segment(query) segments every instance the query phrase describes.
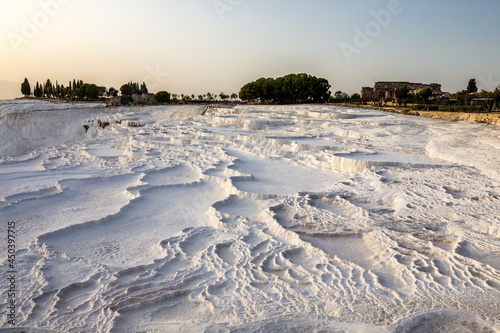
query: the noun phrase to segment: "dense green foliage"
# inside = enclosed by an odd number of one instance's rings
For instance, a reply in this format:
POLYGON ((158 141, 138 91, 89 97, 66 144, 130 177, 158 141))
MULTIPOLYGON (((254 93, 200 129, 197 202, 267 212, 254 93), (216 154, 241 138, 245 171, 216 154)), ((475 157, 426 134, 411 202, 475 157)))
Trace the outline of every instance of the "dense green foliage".
POLYGON ((148 94, 148 90, 146 85, 144 82, 140 85, 136 82, 130 82, 125 84, 121 86, 120 90, 123 96, 124 95, 128 95, 130 96, 134 94, 142 95, 144 93, 148 94))
POLYGON ((433 92, 431 88, 424 88, 420 90, 418 94, 420 98, 425 102, 423 103, 427 103, 428 99, 432 96, 433 92))
POLYGON ((154 97, 157 103, 169 103, 170 101, 170 93, 169 93, 165 91, 160 91, 154 95, 154 97))
POLYGON ((106 88, 104 87, 100 87, 94 84, 85 83, 79 87, 76 91, 78 95, 79 98, 83 99, 92 100, 96 100, 103 97, 104 96, 106 92, 106 88))
POLYGON ((110 97, 117 97, 118 95, 118 89, 117 91, 114 87, 110 87, 107 92, 107 95, 110 97))
MULTIPOLYGON (((77 80, 69 81, 68 86, 60 85, 57 80, 54 85, 49 78, 46 82, 41 84, 37 82, 32 92, 34 97, 41 98, 77 98, 81 95, 84 96, 80 98, 87 98, 87 89, 78 91, 84 84, 82 80, 77 80)), ((89 91, 92 96, 96 96, 95 95, 96 90, 92 91, 89 91)), ((97 87, 101 89, 103 87, 97 87)), ((99 93, 96 94, 99 95, 99 93)))
MULTIPOLYGON (((85 83, 81 80, 70 80, 68 86, 61 85, 56 81, 55 85, 49 78, 44 84, 37 82, 32 91, 27 77, 21 85, 21 91, 25 97, 33 96, 37 98, 52 98, 78 100, 92 101, 99 100, 104 100, 105 97, 117 97, 121 92, 121 105, 127 105, 133 102, 133 94, 141 95, 149 92, 145 82, 141 84, 131 81, 122 85, 119 91, 113 87, 108 88, 91 83, 85 83)), ((182 94, 182 102, 198 103, 218 101, 217 96, 223 101, 230 99, 235 100, 239 97, 234 93, 230 95, 222 92, 218 95, 213 93, 208 92, 207 94, 195 95, 182 94)), ((177 94, 171 94, 162 90, 161 94, 154 96, 159 98, 161 103, 179 102, 177 94)))
POLYGON ((343 92, 339 90, 335 92, 333 96, 330 96, 329 101, 329 102, 334 103, 359 103, 361 97, 359 93, 355 93, 351 95, 345 92, 343 92))
POLYGON ((468 104, 469 99, 471 99, 471 97, 467 90, 463 90, 455 93, 450 96, 452 100, 457 100, 459 104, 466 105, 468 104))
POLYGON ((491 98, 493 98, 496 104, 496 107, 499 108, 500 108, 500 86, 497 86, 495 90, 491 93, 491 98))
POLYGON ((361 98, 360 94, 356 93, 354 93, 354 94, 350 96, 350 100, 353 101, 359 101, 361 98))
POLYGON ((267 103, 287 104, 306 103, 327 103, 331 94, 329 90, 331 87, 327 80, 322 78, 318 78, 307 74, 290 74, 283 77, 275 78, 261 78, 253 82, 248 83, 242 87, 239 93, 240 100, 253 101, 260 100, 260 102, 267 103))
POLYGON ((457 92, 451 95, 451 101, 453 101, 457 104, 465 106, 475 104, 480 104, 480 108, 487 111, 491 111, 493 109, 500 109, 500 86, 498 86, 491 92, 483 90, 478 93, 469 93, 468 88, 457 92), (481 101, 478 103, 474 101, 481 101))
MULTIPOLYGON (((332 95, 330 91, 331 86, 326 79, 316 77, 306 74, 290 74, 283 77, 275 78, 262 78, 244 85, 238 94, 212 93, 201 94, 196 96, 192 94, 171 94, 165 91, 161 91, 155 94, 155 100, 159 103, 201 103, 223 101, 230 99, 234 102, 238 99, 266 104, 323 103, 327 102, 340 103, 365 103, 357 92, 351 95, 339 90, 332 95)), ((498 110, 500 106, 500 86, 491 91, 478 91, 476 80, 470 79, 466 89, 447 96, 434 96, 431 88, 425 88, 415 94, 405 85, 396 91, 398 105, 411 105, 409 107, 441 111, 481 112, 498 110)), ((85 83, 81 80, 75 80, 69 81, 68 86, 61 85, 56 80, 55 84, 49 79, 41 83, 37 82, 33 89, 26 77, 21 85, 21 92, 27 97, 32 95, 38 98, 52 98, 93 101, 98 100, 104 100, 104 97, 116 97, 121 92, 123 106, 133 102, 132 94, 148 93, 148 89, 145 83, 129 82, 121 86, 120 91, 112 87, 108 89, 91 83, 85 83)), ((386 103, 392 100, 386 99, 386 103)))
POLYGON ((230 98, 230 95, 225 94, 224 92, 220 92, 219 95, 220 99, 223 101, 230 98))
POLYGON ((134 94, 134 89, 132 85, 128 84, 125 84, 120 87, 120 91, 123 96, 132 96, 130 95, 134 94))

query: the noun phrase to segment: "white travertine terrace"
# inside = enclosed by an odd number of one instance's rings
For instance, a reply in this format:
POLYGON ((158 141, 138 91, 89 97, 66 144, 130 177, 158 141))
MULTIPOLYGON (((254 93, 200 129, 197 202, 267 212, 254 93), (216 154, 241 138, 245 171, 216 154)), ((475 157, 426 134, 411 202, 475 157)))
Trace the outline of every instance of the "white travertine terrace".
MULTIPOLYGON (((500 128, 481 124, 457 123, 357 109, 345 109, 319 105, 275 106, 241 106, 231 109, 210 109, 202 116, 202 106, 165 106, 104 108, 100 105, 2 101, 0 105, 0 220, 16 222, 18 277, 22 291, 18 299, 18 326, 57 332, 249 332, 432 332, 442 329, 451 332, 498 332, 500 320, 500 128), (97 125, 99 120, 110 124, 104 129, 97 125)), ((1 253, 6 253, 6 242, 0 242, 1 253)), ((2 282, 8 274, 1 270, 2 282)))

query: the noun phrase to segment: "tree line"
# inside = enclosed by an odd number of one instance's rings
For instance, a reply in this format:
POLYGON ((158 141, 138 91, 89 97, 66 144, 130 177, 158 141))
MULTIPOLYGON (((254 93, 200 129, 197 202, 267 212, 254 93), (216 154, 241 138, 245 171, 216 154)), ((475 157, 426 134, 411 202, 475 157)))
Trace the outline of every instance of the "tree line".
POLYGON ((497 86, 493 91, 479 90, 475 79, 470 79, 465 89, 452 94, 447 97, 442 97, 438 99, 432 99, 433 95, 433 92, 431 88, 425 88, 421 90, 415 95, 409 94, 409 90, 405 85, 396 92, 396 97, 400 100, 402 104, 410 103, 417 104, 423 102, 425 107, 429 109, 436 109, 442 111, 458 111, 456 110, 469 111, 479 110, 482 111, 491 111, 492 109, 500 107, 500 86, 497 86), (435 105, 426 105, 428 102, 435 105))
POLYGON ((57 80, 55 84, 49 79, 41 84, 37 81, 35 86, 32 91, 29 81, 26 77, 21 85, 21 92, 26 97, 33 96, 37 98, 57 98, 62 99, 66 98, 86 100, 101 100, 106 97, 116 97, 120 92, 124 96, 131 96, 134 94, 139 94, 148 93, 148 89, 145 83, 140 84, 132 81, 122 85, 119 91, 113 87, 107 88, 103 86, 99 86, 93 83, 84 83, 83 80, 77 80, 69 81, 67 86, 58 83, 57 80))
POLYGON ((348 94, 339 90, 335 92, 333 96, 330 96, 329 102, 334 103, 357 103, 359 102, 361 97, 359 93, 355 93, 351 95, 348 94))
POLYGON ((331 87, 328 80, 302 73, 303 74, 290 74, 282 77, 274 78, 261 78, 255 81, 245 84, 241 89, 239 93, 239 99, 247 101, 260 101, 261 103, 282 104, 315 103, 324 103, 328 102, 331 94, 330 89, 331 87))
POLYGON ((21 85, 21 92, 26 97, 33 96, 37 98, 56 98, 60 99, 67 98, 93 100, 98 100, 108 94, 109 97, 108 90, 104 87, 89 83, 85 83, 81 80, 73 79, 75 80, 69 82, 67 86, 56 81, 56 83, 52 83, 50 79, 44 82, 40 83, 37 81, 32 91, 29 81, 26 77, 24 81, 21 85))
POLYGON ((500 108, 500 85, 496 87, 493 91, 479 90, 475 79, 470 79, 466 89, 459 91, 455 93, 450 96, 451 100, 456 101, 461 105, 467 105, 474 101, 474 99, 482 99, 481 103, 483 103, 486 110, 490 111, 494 108, 500 108))
POLYGON ((220 92, 219 94, 207 92, 206 94, 200 94, 195 96, 194 94, 188 95, 190 94, 172 94, 172 101, 177 102, 183 101, 184 102, 206 102, 225 101, 230 99, 233 100, 238 100, 238 94, 234 93, 230 95, 223 92, 220 92))
MULTIPOLYGON (((26 97, 33 96, 37 98, 49 98, 80 100, 102 100, 106 97, 117 97, 121 93, 122 100, 122 104, 128 104, 133 101, 132 96, 135 94, 140 95, 150 93, 145 82, 141 84, 131 81, 121 85, 119 90, 112 87, 108 88, 91 83, 85 83, 81 80, 77 80, 69 81, 67 86, 57 83, 52 83, 50 79, 41 83, 37 82, 33 90, 27 78, 24 81, 21 85, 21 92, 26 97)), ((234 93, 230 95, 223 92, 218 94, 209 92, 195 96, 194 94, 171 94, 165 91, 161 91, 155 94, 155 98, 158 103, 179 102, 208 102, 225 101, 230 99, 234 100, 238 100, 238 94, 234 93)))
MULTIPOLYGON (((209 93, 197 95, 191 94, 171 94, 165 91, 155 97, 158 103, 185 103, 198 102, 202 103, 241 99, 245 101, 272 104, 321 103, 331 102, 338 103, 358 103, 367 102, 361 100, 358 93, 351 95, 341 91, 336 91, 332 97, 329 90, 331 87, 327 80, 306 74, 290 74, 283 77, 275 78, 262 78, 244 85, 238 94, 234 93, 230 95, 220 92, 219 94, 209 93)), ((129 82, 122 85, 119 90, 112 87, 108 88, 91 83, 85 83, 81 80, 74 79, 65 86, 57 81, 53 84, 49 78, 43 83, 36 82, 36 85, 32 89, 27 77, 21 85, 21 92, 25 97, 33 96, 39 98, 52 98, 78 100, 88 100, 93 101, 102 100, 106 97, 116 97, 121 94, 123 105, 133 102, 132 95, 136 94, 140 95, 149 93, 146 83, 129 82)), ((500 86, 491 92, 483 90, 479 92, 475 79, 470 79, 466 89, 459 91, 447 98, 439 100, 440 107, 444 108, 443 103, 450 105, 461 105, 466 106, 473 103, 480 103, 480 109, 490 110, 500 108, 500 86)), ((424 88, 414 95, 407 86, 403 86, 396 93, 396 97, 401 104, 415 104, 432 102, 433 91, 429 88, 424 88)))

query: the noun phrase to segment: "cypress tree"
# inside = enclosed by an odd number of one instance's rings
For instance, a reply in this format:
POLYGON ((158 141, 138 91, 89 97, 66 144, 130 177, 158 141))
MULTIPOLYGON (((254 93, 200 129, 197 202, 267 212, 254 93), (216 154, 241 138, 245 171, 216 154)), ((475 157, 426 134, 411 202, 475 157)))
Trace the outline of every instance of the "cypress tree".
POLYGON ((475 79, 470 79, 468 83, 467 90, 468 93, 476 93, 478 90, 477 84, 475 79))
POLYGON ((45 92, 47 96, 47 98, 50 98, 53 93, 54 93, 52 84, 50 80, 51 79, 47 79, 46 85, 45 88, 45 92))
POLYGON ((148 92, 148 90, 146 85, 145 82, 143 82, 140 89, 141 94, 145 93, 146 95, 148 92))
POLYGON ((39 98, 40 96, 41 98, 41 88, 38 81, 37 80, 36 87, 34 92, 34 96, 39 98))
POLYGON ((21 86, 21 91, 24 96, 27 97, 31 95, 31 90, 30 85, 26 77, 25 79, 21 86))

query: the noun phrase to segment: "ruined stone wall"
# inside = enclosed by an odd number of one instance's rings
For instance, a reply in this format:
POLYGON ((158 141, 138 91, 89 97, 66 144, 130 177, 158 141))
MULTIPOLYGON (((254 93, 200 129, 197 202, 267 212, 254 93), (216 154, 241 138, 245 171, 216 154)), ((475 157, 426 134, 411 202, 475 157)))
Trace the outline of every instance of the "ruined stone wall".
POLYGON ((425 88, 431 88, 434 94, 438 95, 442 94, 441 85, 436 83, 426 84, 419 83, 401 82, 392 82, 389 81, 385 82, 376 82, 374 87, 373 98, 375 99, 392 98, 396 98, 395 93, 405 85, 409 88, 411 94, 415 94, 419 91, 425 88))
POLYGON ((362 87, 361 94, 361 99, 366 100, 372 100, 374 97, 374 88, 370 87, 362 87))

